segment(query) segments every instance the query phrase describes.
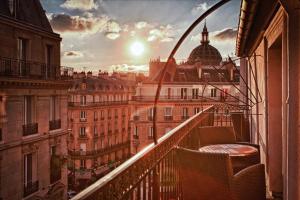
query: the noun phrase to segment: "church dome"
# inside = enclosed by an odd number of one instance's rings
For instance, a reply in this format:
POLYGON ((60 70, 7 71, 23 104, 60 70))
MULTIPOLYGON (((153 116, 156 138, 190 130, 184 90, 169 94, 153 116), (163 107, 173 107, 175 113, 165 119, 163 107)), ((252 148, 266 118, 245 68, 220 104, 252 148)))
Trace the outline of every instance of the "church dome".
POLYGON ((198 46, 192 50, 188 59, 188 63, 193 64, 194 64, 197 62, 201 62, 202 65, 219 65, 222 60, 222 57, 218 50, 214 47, 209 44, 208 36, 208 32, 206 26, 206 22, 203 29, 202 36, 201 45, 198 46))

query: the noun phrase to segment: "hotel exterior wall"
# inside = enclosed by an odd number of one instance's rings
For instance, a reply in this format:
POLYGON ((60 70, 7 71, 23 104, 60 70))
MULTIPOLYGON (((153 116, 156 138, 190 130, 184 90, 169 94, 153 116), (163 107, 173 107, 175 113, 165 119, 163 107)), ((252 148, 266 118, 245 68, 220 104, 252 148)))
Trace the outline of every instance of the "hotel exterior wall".
MULTIPOLYGON (((253 142, 258 142, 261 146, 262 159, 265 163, 269 182, 269 188, 273 195, 282 192, 284 199, 300 199, 299 184, 300 176, 299 169, 300 164, 299 154, 300 150, 299 145, 299 70, 300 63, 299 54, 299 40, 300 28, 299 24, 300 14, 295 7, 300 4, 295 1, 286 1, 274 12, 272 20, 263 31, 262 39, 258 41, 251 41, 257 44, 249 56, 251 57, 250 62, 252 66, 255 66, 254 54, 256 56, 258 88, 262 96, 262 102, 252 108, 250 113, 254 114, 257 113, 262 115, 251 115, 250 119, 253 142), (280 85, 276 86, 270 82, 271 76, 280 76, 277 81, 280 85), (272 57, 273 48, 281 50, 280 55, 272 57), (275 98, 280 98, 280 105, 275 107, 273 102, 275 98), (274 134, 274 129, 280 132, 280 136, 274 134), (281 111, 274 112, 275 109, 281 109, 281 111), (282 126, 277 126, 279 121, 282 126), (277 123, 273 121, 276 117, 277 123), (271 95, 272 98, 267 97, 271 95)), ((254 92, 256 89, 255 83, 249 69, 248 74, 248 79, 252 80, 249 84, 254 92)))

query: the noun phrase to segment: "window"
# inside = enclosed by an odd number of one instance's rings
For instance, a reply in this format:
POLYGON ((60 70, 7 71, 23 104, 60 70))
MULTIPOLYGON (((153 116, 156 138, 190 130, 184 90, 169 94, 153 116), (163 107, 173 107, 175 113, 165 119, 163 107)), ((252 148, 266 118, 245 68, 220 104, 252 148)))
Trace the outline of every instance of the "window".
POLYGON ((94 126, 94 135, 97 136, 98 135, 97 126, 94 126))
POLYGON ((172 107, 166 107, 165 110, 165 116, 172 116, 172 107))
POLYGON ((98 119, 97 111, 94 111, 94 121, 97 121, 98 119))
POLYGON ((104 118, 104 110, 102 110, 100 111, 101 119, 102 121, 104 118))
POLYGON ((11 14, 13 15, 15 12, 15 0, 8 0, 9 9, 11 14))
POLYGON ((195 107, 194 110, 194 114, 196 114, 200 112, 200 108, 199 107, 195 107))
POLYGON ((86 105, 86 96, 80 96, 80 104, 82 105, 86 105))
POLYGON ((86 149, 86 143, 81 143, 80 146, 80 151, 84 151, 85 153, 86 149))
POLYGON ((28 184, 32 184, 33 168, 33 156, 31 152, 30 154, 28 154, 24 155, 24 182, 25 186, 30 185, 28 184))
POLYGON ((187 99, 187 88, 181 88, 181 99, 187 99))
POLYGON ((153 120, 154 110, 154 108, 152 107, 148 109, 148 118, 149 120, 153 120))
POLYGON ((80 167, 81 169, 85 169, 86 167, 86 160, 82 160, 84 159, 80 160, 80 167))
POLYGON ((86 116, 86 111, 80 111, 80 118, 81 120, 85 120, 87 115, 86 116))
POLYGON ((46 45, 45 59, 46 67, 46 73, 45 71, 46 78, 50 77, 51 76, 50 71, 51 67, 52 53, 52 46, 50 45, 46 45))
POLYGON ((18 40, 19 54, 19 58, 21 62, 19 62, 19 73, 22 77, 23 76, 27 75, 26 70, 26 62, 23 62, 27 60, 27 50, 28 42, 27 40, 23 38, 19 38, 18 40))
POLYGON ((138 137, 138 126, 135 126, 134 133, 133 132, 134 136, 138 137))
POLYGON ((29 124, 33 122, 33 96, 24 96, 24 124, 29 124))
POLYGON ((197 88, 193 88, 192 91, 192 99, 198 99, 199 93, 199 89, 197 88))
POLYGON ((50 121, 57 119, 57 106, 59 102, 58 101, 57 97, 55 96, 51 96, 50 99, 50 121))
POLYGON ((111 110, 108 110, 108 118, 111 119, 111 110))
POLYGON ((167 90, 167 98, 170 99, 172 94, 172 90, 173 89, 169 88, 167 90))
POLYGON ((78 136, 82 137, 86 136, 86 127, 80 127, 80 132, 79 133, 80 135, 78 136))
POLYGON ((211 97, 216 97, 216 91, 217 93, 216 88, 212 88, 211 91, 211 97))
POLYGON ((153 127, 151 125, 149 128, 148 134, 148 138, 151 139, 153 138, 153 127))
POLYGON ((186 107, 185 106, 182 110, 182 115, 185 119, 186 118, 188 117, 188 108, 186 107))
POLYGON ((50 155, 52 156, 56 155, 56 146, 51 146, 50 151, 50 155))
POLYGON ((115 112, 115 118, 118 118, 118 110, 116 108, 114 114, 115 112))

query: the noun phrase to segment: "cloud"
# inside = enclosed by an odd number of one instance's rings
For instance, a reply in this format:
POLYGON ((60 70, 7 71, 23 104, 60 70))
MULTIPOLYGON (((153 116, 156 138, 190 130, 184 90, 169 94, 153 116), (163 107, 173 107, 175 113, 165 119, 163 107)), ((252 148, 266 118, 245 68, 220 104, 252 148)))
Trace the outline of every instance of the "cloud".
POLYGON ((207 2, 202 2, 204 3, 200 3, 195 6, 192 10, 192 14, 195 15, 200 13, 198 12, 202 12, 208 10, 208 6, 207 2))
POLYGON ((62 5, 61 3, 60 7, 72 10, 76 9, 81 10, 86 10, 97 9, 98 7, 98 5, 96 4, 94 0, 66 0, 62 5))
POLYGON ((138 72, 147 73, 149 68, 148 65, 145 64, 141 65, 137 65, 121 64, 116 64, 114 65, 113 65, 105 67, 106 68, 110 71, 114 71, 127 72, 138 72))
POLYGON ((175 37, 175 33, 174 28, 170 25, 169 24, 165 26, 160 26, 159 28, 151 29, 149 32, 148 38, 147 40, 151 42, 153 41, 157 41, 158 40, 162 42, 169 42, 173 41, 175 37))
POLYGON ((237 35, 237 29, 229 28, 225 28, 227 29, 224 29, 220 31, 215 32, 215 34, 213 36, 214 39, 217 40, 235 40, 237 35))
POLYGON ((53 14, 50 18, 50 22, 54 30, 62 33, 66 32, 86 34, 93 34, 99 32, 103 33, 108 39, 113 39, 113 40, 119 37, 122 30, 122 29, 118 23, 107 16, 103 15, 99 17, 91 17, 87 16, 83 17, 79 16, 71 16, 67 14, 53 14))
POLYGON ((65 51, 63 54, 64 57, 75 58, 83 57, 83 53, 79 51, 65 51))
POLYGON ((140 22, 135 23, 135 28, 139 29, 143 29, 143 28, 147 27, 148 23, 144 21, 140 21, 140 22))

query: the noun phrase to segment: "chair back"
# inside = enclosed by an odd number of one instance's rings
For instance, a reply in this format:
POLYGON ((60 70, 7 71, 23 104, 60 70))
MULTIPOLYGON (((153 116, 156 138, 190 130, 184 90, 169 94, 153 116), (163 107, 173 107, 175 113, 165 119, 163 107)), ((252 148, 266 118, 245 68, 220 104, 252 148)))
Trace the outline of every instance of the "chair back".
POLYGON ((198 132, 200 147, 207 146, 207 145, 218 144, 235 143, 236 141, 235 133, 233 127, 225 126, 215 127, 217 126, 207 126, 205 127, 200 127, 198 128, 198 132))
POLYGON ((182 188, 183 196, 183 200, 232 200, 232 195, 230 189, 231 184, 231 180, 233 176, 232 168, 230 160, 228 154, 207 153, 191 150, 181 148, 177 148, 177 160, 179 168, 179 175, 182 188))

